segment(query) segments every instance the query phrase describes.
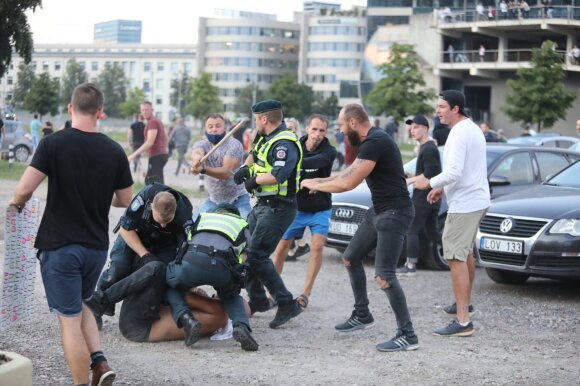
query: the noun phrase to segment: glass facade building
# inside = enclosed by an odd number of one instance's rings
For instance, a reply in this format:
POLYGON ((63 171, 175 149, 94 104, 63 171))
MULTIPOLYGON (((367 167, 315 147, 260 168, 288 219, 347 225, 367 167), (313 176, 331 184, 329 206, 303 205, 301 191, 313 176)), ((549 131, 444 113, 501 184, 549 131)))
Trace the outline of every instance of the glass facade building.
POLYGON ((137 20, 113 20, 105 22, 94 24, 94 42, 97 43, 105 42, 112 43, 116 43, 141 44, 142 22, 137 20))

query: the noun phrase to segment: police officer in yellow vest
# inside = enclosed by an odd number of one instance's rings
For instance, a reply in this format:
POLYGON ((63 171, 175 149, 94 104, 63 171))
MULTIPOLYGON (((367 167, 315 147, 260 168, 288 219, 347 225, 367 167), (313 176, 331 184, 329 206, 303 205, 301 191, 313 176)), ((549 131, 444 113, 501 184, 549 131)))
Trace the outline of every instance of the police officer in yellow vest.
POLYGON ((257 203, 248 217, 248 221, 252 235, 252 244, 248 251, 248 259, 249 269, 246 281, 246 288, 249 293, 251 313, 268 311, 272 306, 265 293, 264 285, 275 298, 278 308, 275 318, 268 324, 272 328, 276 328, 301 313, 302 309, 296 302, 279 275, 269 257, 273 252, 283 234, 294 219, 297 210, 296 193, 299 188, 299 180, 302 156, 301 147, 294 133, 288 130, 282 120, 283 116, 281 103, 275 100, 265 100, 255 104, 252 108, 258 133, 254 141, 254 149, 246 160, 245 165, 234 174, 234 181, 238 184, 244 183, 247 191, 257 197, 257 203))
POLYGON ((203 285, 210 285, 214 287, 228 314, 233 323, 233 338, 240 343, 243 350, 250 351, 257 351, 259 346, 252 336, 249 320, 244 308, 243 300, 239 293, 245 277, 245 267, 243 263, 246 247, 251 244, 251 238, 247 222, 241 218, 238 209, 233 205, 225 203, 217 206, 214 211, 201 213, 196 222, 186 250, 178 254, 176 260, 167 266, 166 277, 167 284, 171 287, 167 292, 167 298, 172 310, 173 317, 179 327, 184 327, 186 346, 191 346, 199 339, 201 325, 199 321, 194 318, 184 299, 184 292, 191 288, 203 285))

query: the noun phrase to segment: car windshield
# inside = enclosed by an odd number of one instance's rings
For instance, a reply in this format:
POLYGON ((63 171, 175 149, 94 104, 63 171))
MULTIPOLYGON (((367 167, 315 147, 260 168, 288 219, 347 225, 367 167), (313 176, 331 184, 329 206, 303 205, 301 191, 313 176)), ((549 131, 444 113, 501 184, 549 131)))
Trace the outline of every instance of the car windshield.
POLYGON ((564 187, 580 188, 580 161, 578 161, 573 164, 546 182, 547 185, 561 186, 564 187))
POLYGON ((569 149, 575 151, 580 152, 580 141, 578 142, 577 142, 571 146, 570 147, 569 149))

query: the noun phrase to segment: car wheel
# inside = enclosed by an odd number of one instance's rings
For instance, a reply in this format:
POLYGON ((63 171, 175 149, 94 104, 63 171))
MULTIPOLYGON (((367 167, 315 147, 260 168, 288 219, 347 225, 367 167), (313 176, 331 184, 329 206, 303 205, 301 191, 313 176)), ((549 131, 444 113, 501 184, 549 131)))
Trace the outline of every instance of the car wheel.
POLYGON ((424 264, 426 268, 434 270, 449 270, 448 262, 444 257, 443 248, 441 238, 443 231, 446 218, 446 213, 442 213, 439 217, 438 229, 440 237, 438 242, 431 243, 431 253, 428 253, 426 258, 424 260, 424 264))
POLYGON ((527 281, 530 275, 521 273, 503 270, 490 268, 486 268, 486 273, 494 282, 502 284, 522 284, 527 281))
POLYGON ((30 155, 30 151, 26 146, 22 145, 19 145, 14 148, 14 156, 16 161, 21 162, 26 162, 28 159, 30 155))

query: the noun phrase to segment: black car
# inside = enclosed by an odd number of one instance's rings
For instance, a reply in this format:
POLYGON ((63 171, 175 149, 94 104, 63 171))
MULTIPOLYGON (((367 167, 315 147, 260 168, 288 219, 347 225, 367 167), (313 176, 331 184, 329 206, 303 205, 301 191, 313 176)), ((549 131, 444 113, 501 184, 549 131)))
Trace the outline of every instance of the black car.
POLYGON ((492 205, 481 223, 477 237, 477 259, 480 265, 486 268, 487 273, 491 279, 498 283, 511 284, 523 283, 531 276, 562 279, 567 278, 580 279, 580 162, 576 162, 557 174, 541 185, 510 194, 493 201, 492 205))
MULTIPOLYGON (((539 184, 544 180, 580 158, 580 153, 565 149, 538 147, 524 147, 515 145, 490 143, 487 146, 487 167, 492 199, 535 185, 539 184)), ((332 195, 333 204, 330 228, 326 241, 326 246, 334 248, 340 251, 344 251, 365 215, 366 211, 371 205, 371 195, 367 186, 364 182, 352 191, 332 195)), ((420 264, 431 269, 448 269, 447 264, 443 258, 442 245, 434 245, 421 253, 420 264)), ((446 202, 442 202, 439 223, 442 232, 447 210, 446 202)), ((405 171, 415 173, 416 158, 404 164, 405 171)), ((444 147, 439 147, 441 154, 444 147)))

